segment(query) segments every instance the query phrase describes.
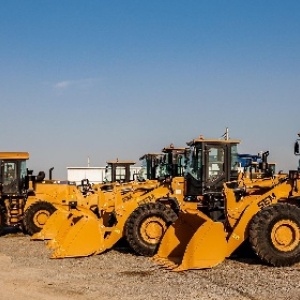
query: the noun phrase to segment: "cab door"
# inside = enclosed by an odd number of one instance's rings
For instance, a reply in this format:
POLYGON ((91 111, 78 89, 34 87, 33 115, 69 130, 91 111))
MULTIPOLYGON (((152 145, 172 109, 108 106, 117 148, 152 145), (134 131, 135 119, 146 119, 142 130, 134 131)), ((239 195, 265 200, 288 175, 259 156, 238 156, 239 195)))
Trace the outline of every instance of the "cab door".
POLYGON ((1 166, 2 188, 2 193, 5 194, 18 194, 19 192, 19 184, 18 173, 17 162, 3 161, 2 162, 1 166))
POLYGON ((219 191, 223 189, 223 184, 228 176, 227 175, 227 171, 228 167, 226 161, 228 161, 227 153, 226 149, 226 145, 222 145, 206 144, 204 151, 204 156, 205 180, 204 178, 206 189, 212 191, 219 191))

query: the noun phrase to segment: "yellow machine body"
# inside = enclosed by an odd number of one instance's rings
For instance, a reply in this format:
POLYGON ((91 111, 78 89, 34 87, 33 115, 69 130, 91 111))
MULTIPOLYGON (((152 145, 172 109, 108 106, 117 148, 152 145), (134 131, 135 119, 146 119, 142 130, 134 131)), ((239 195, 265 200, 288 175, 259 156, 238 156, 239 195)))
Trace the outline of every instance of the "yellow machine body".
MULTIPOLYGON (((50 218, 42 230, 38 233, 32 236, 32 240, 49 239, 48 247, 54 249, 52 256, 54 258, 86 256, 100 253, 114 246, 124 235, 125 225, 129 217, 139 206, 150 203, 155 203, 157 199, 161 199, 170 195, 170 188, 168 184, 160 184, 156 181, 156 187, 153 186, 154 181, 150 181, 150 186, 148 182, 140 183, 134 188, 134 183, 132 183, 133 189, 124 194, 121 188, 116 186, 113 192, 109 192, 111 199, 109 206, 109 201, 105 200, 98 204, 98 208, 99 216, 87 207, 79 206, 73 209, 67 210, 57 210, 50 218), (109 222, 112 212, 117 222, 111 226, 109 222)), ((160 239, 164 231, 166 230, 164 221, 154 217, 148 219, 143 228, 145 235, 157 242, 156 239, 160 239)), ((183 180, 179 180, 182 182, 176 182, 177 190, 181 184, 183 190, 183 180)), ((176 184, 173 180, 171 184, 176 184)))
MULTIPOLYGON (((262 209, 273 206, 279 202, 297 204, 296 198, 300 196, 300 179, 296 178, 291 179, 284 175, 278 175, 273 178, 252 180, 246 179, 238 182, 238 186, 245 190, 242 196, 238 197, 232 183, 224 183, 226 222, 215 222, 201 212, 196 210, 185 210, 180 213, 178 220, 168 228, 163 238, 157 253, 153 260, 157 263, 166 267, 174 271, 182 271, 190 269, 197 269, 210 268, 216 266, 233 253, 249 236, 248 227, 251 221, 258 213, 262 209)), ((273 247, 287 253, 300 247, 300 228, 296 221, 284 219, 277 223, 278 228, 270 233, 270 238, 273 242, 273 247)), ((292 209, 300 210, 294 204, 292 209)), ((297 252, 298 259, 300 259, 300 254, 297 252)))
POLYGON ((31 240, 49 240, 54 239, 61 240, 64 235, 62 235, 62 231, 66 233, 72 226, 74 226, 72 218, 78 216, 85 214, 88 210, 88 216, 92 211, 92 217, 96 219, 101 217, 103 224, 107 224, 109 222, 108 217, 114 211, 115 207, 118 202, 117 198, 121 197, 125 202, 132 198, 133 193, 136 196, 143 194, 157 187, 158 185, 157 181, 150 180, 152 181, 140 182, 132 182, 120 184, 101 185, 101 184, 93 186, 93 190, 83 197, 80 193, 77 198, 71 199, 74 201, 60 203, 56 206, 57 210, 52 214, 42 228, 42 230, 32 235, 31 240))
MULTIPOLYGON (((177 148, 173 147, 163 148, 164 159, 157 159, 157 154, 150 156, 155 159, 148 167, 161 163, 160 171, 148 168, 147 173, 149 177, 158 175, 159 179, 147 179, 141 182, 135 181, 128 183, 111 185, 109 190, 100 185, 94 185, 91 192, 86 197, 86 201, 93 199, 90 204, 78 201, 76 206, 68 205, 62 205, 49 219, 41 231, 32 236, 32 240, 49 240, 47 246, 54 250, 52 257, 71 257, 98 254, 112 247, 123 237, 127 237, 128 223, 132 224, 135 217, 145 209, 149 215, 142 220, 138 231, 142 239, 152 250, 142 250, 144 255, 152 255, 167 228, 177 217, 175 210, 186 208, 196 209, 196 203, 184 202, 184 179, 182 175, 183 168, 181 165, 185 148, 177 148), (80 244, 91 245, 87 252, 87 246, 81 248, 80 244), (174 177, 166 176, 171 169, 174 177), (91 240, 98 240, 96 244, 91 240), (102 241, 99 247, 98 241, 102 241), (172 169, 167 167, 173 165, 172 169), (142 208, 137 212, 137 208, 142 208)), ((134 250, 140 254, 138 249, 133 245, 134 250)))
POLYGON ((79 205, 83 207, 89 207, 92 209, 98 206, 98 204, 110 200, 108 199, 103 199, 105 194, 101 191, 111 191, 115 185, 119 185, 122 184, 124 189, 128 183, 130 189, 130 183, 133 179, 130 172, 130 166, 134 164, 134 161, 114 160, 116 161, 107 161, 106 175, 111 178, 106 178, 106 182, 101 184, 91 185, 87 179, 82 180, 81 185, 76 186, 75 182, 56 180, 44 180, 45 175, 42 177, 38 175, 36 176, 31 176, 31 180, 29 180, 29 185, 27 198, 24 210, 24 216, 23 221, 24 227, 29 234, 32 235, 40 231, 46 223, 50 216, 58 209, 68 209, 68 205, 79 205))
MULTIPOLYGON (((139 193, 135 191, 124 193, 116 189, 110 201, 98 202, 97 213, 91 214, 88 206, 79 206, 70 210, 70 214, 66 212, 56 212, 39 234, 34 235, 31 239, 49 239, 48 246, 54 250, 52 257, 69 257, 91 255, 100 253, 114 246, 121 237, 126 237, 129 244, 138 254, 151 256, 155 253, 163 235, 170 224, 174 222, 179 211, 193 211, 198 212, 194 217, 195 221, 200 220, 202 215, 198 210, 198 206, 204 198, 199 194, 199 199, 195 198, 186 200, 185 195, 187 182, 183 175, 184 167, 183 163, 187 150, 186 148, 176 148, 172 146, 162 149, 166 154, 161 161, 160 170, 160 177, 164 178, 156 188, 149 189, 146 193, 139 193), (101 242, 101 247, 95 247, 90 239, 96 239, 101 242), (86 244, 91 244, 91 249, 87 251, 86 244), (85 243, 84 251, 78 245, 85 243), (96 226, 92 231, 87 230, 92 226, 96 226), (116 220, 111 224, 111 216, 116 220), (173 210, 173 214, 165 209, 173 210), (149 251, 145 248, 149 247, 149 251)), ((202 144, 204 153, 209 153, 205 146, 212 147, 219 150, 219 157, 222 161, 222 168, 226 169, 226 176, 229 177, 233 163, 229 158, 236 152, 230 149, 235 149, 240 140, 228 139, 224 140, 214 139, 204 139, 202 137, 189 143, 190 146, 202 144)), ((196 183, 197 188, 209 184, 211 189, 215 182, 196 183)), ((221 195, 222 183, 220 183, 219 195, 221 195)), ((206 165, 202 160, 196 162, 206 165)), ((219 171, 220 180, 223 180, 222 175, 219 171)), ((150 169, 146 174, 153 174, 150 169)), ((213 220, 209 223, 214 225, 213 220)))
POLYGON ((29 206, 38 201, 47 201, 55 205, 62 205, 78 198, 81 193, 78 189, 75 184, 71 184, 63 181, 49 180, 45 180, 35 184, 33 191, 29 193, 24 210, 26 210, 29 206))
POLYGON ((90 201, 77 187, 76 185, 72 183, 67 181, 51 180, 43 180, 38 182, 34 182, 32 187, 29 191, 24 209, 24 218, 23 222, 29 234, 33 234, 41 230, 46 223, 48 219, 58 208, 65 207, 70 203, 74 201, 80 202, 84 205, 89 203, 90 201))
POLYGON ((24 211, 24 207, 26 200, 25 182, 26 174, 26 162, 29 158, 29 152, 0 152, 0 205, 1 209, 0 214, 0 235, 4 230, 4 226, 20 226, 23 216, 24 211))

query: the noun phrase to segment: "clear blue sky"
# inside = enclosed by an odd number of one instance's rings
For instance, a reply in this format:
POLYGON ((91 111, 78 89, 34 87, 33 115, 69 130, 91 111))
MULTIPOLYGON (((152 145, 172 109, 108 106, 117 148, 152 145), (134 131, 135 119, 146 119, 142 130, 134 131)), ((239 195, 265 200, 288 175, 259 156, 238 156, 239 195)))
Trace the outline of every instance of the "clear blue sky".
POLYGON ((89 156, 91 166, 104 166, 106 160, 118 158, 137 160, 145 152, 157 152, 170 143, 183 147, 186 142, 202 134, 206 137, 220 137, 228 126, 232 138, 242 139, 240 153, 256 153, 261 150, 270 150, 270 160, 278 162, 278 168, 286 170, 297 167, 297 159, 293 154, 293 144, 300 127, 300 1, 192 0, 94 0, 89 1, 69 0, 0 0, 0 45, 1 151, 27 151, 31 154, 29 165, 36 172, 54 167, 54 176, 64 179, 67 175, 66 168, 70 166, 86 166, 89 156))

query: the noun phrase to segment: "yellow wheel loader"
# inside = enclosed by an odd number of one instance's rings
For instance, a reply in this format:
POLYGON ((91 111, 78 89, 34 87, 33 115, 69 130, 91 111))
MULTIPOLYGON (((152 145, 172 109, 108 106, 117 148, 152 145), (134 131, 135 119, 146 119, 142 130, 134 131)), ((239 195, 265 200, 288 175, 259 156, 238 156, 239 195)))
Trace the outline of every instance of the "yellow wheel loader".
MULTIPOLYGON (((177 216, 172 209, 161 203, 152 201, 155 199, 164 196, 170 191, 167 186, 161 185, 156 188, 141 194, 133 191, 122 195, 118 189, 113 197, 115 202, 113 211, 110 211, 106 206, 104 210, 99 209, 100 213, 98 217, 88 207, 78 206, 65 214, 65 218, 56 218, 55 225, 61 222, 61 226, 55 228, 58 229, 54 237, 48 242, 48 246, 54 250, 52 257, 56 258, 82 256, 92 255, 101 253, 112 247, 123 237, 136 241, 136 247, 141 251, 153 251, 166 228, 168 226, 176 220, 177 216), (139 227, 139 235, 143 239, 135 240, 136 226, 139 227), (144 207, 141 212, 140 207, 144 207)), ((41 232, 31 237, 35 240, 37 235, 48 234, 53 231, 52 224, 48 227, 48 223, 52 222, 51 217, 41 232)))
POLYGON ((147 256, 153 256, 156 252, 163 235, 168 227, 171 223, 170 221, 176 219, 184 196, 184 180, 183 180, 185 160, 187 148, 175 147, 172 143, 169 147, 163 147, 161 155, 149 155, 144 156, 148 161, 146 162, 148 178, 159 180, 160 184, 157 188, 152 190, 151 201, 147 202, 140 201, 139 206, 132 210, 129 206, 127 219, 124 224, 124 235, 129 245, 137 254, 147 256))
POLYGON ((26 162, 29 158, 29 153, 25 152, 0 152, 0 234, 2 234, 6 226, 20 226, 22 222, 24 208, 27 196, 27 185, 26 174, 27 176, 26 162))
POLYGON ((130 175, 130 166, 136 163, 133 161, 113 160, 115 161, 107 161, 106 174, 106 178, 105 183, 99 184, 92 186, 87 179, 82 180, 81 185, 77 187, 75 183, 67 181, 56 180, 52 180, 50 173, 49 176, 49 181, 44 179, 45 175, 40 172, 40 176, 29 176, 29 180, 31 183, 31 187, 28 191, 24 209, 23 225, 26 232, 31 235, 35 234, 41 230, 51 215, 56 211, 58 207, 65 208, 67 203, 76 201, 86 205, 91 202, 89 195, 101 190, 111 191, 115 184, 123 183, 124 184, 133 181, 133 179, 130 175))
MULTIPOLYGON (((38 175, 34 176, 33 171, 26 169, 26 162, 29 158, 29 152, 0 152, 0 234, 3 232, 4 228, 14 226, 22 229, 31 235, 40 231, 48 219, 56 210, 58 206, 64 206, 68 203, 76 200, 86 204, 92 201, 86 199, 87 194, 91 193, 92 187, 86 182, 78 189, 74 182, 56 180, 52 180, 52 172, 53 168, 50 169, 49 180, 45 180, 45 173, 40 171, 38 175)), ((112 180, 125 182, 134 179, 130 177, 130 165, 136 163, 131 161, 108 161, 108 171, 112 180), (123 169, 121 173, 119 168, 123 169)), ((98 189, 110 190, 115 183, 107 182, 94 188, 98 189)))
MULTIPOLYGON (((86 196, 83 200, 80 194, 77 197, 73 197, 72 201, 65 201, 58 206, 55 207, 59 209, 54 213, 41 232, 37 232, 32 238, 34 240, 47 240, 52 239, 61 240, 62 232, 66 232, 70 225, 72 227, 72 221, 70 212, 72 209, 81 210, 83 214, 87 209, 93 212, 92 216, 102 219, 103 226, 111 226, 116 222, 115 211, 117 211, 116 206, 123 206, 123 202, 131 202, 135 204, 135 198, 159 187, 160 183, 155 178, 155 173, 148 172, 150 167, 154 169, 155 165, 160 161, 159 154, 147 154, 142 159, 146 159, 146 164, 142 170, 141 174, 137 174, 137 180, 124 183, 97 184, 92 186, 86 181, 82 184, 81 189, 82 193, 86 196), (60 237, 56 237, 59 233, 60 237)), ((162 190, 164 195, 169 191, 165 188, 161 189, 157 189, 156 192, 157 197, 161 196, 162 190)), ((169 225, 171 220, 175 220, 174 218, 170 219, 166 215, 164 219, 169 225)), ((56 244, 58 241, 49 243, 50 244, 56 244)), ((151 200, 153 201, 153 196, 151 196, 151 200)))
MULTIPOLYGON (((300 175, 299 171, 289 171, 289 174, 280 174, 258 179, 255 175, 253 180, 244 176, 235 181, 224 183, 224 219, 216 220, 202 208, 181 210, 177 221, 168 228, 162 240, 157 255, 152 259, 157 263, 173 271, 182 271, 190 269, 199 269, 215 267, 239 248, 244 241, 248 239, 254 251, 261 260, 268 264, 278 267, 292 265, 300 261, 300 175)), ((300 155, 299 150, 295 145, 295 153, 300 155)))
MULTIPOLYGON (((51 202, 53 198, 57 197, 57 194, 61 193, 61 188, 56 188, 56 195, 54 192, 48 193, 41 187, 40 182, 44 179, 45 175, 44 172, 39 172, 38 176, 33 176, 31 171, 26 168, 26 162, 29 158, 29 152, 0 152, 0 216, 1 214, 0 230, 2 233, 5 226, 11 227, 12 226, 18 227, 24 229, 24 213, 27 209, 30 202, 33 196, 41 195, 41 197, 35 198, 39 205, 40 215, 32 216, 34 224, 40 224, 45 223, 46 219, 55 211, 55 207, 51 203, 42 201, 46 198, 51 202)), ((70 183, 63 185, 68 187, 73 188, 70 183)), ((51 185, 52 187, 56 186, 52 180, 51 185)), ((66 190, 65 186, 62 190, 66 190)))
MULTIPOLYGON (((146 178, 153 178, 145 181, 133 183, 130 189, 124 192, 123 185, 115 186, 109 202, 105 197, 98 201, 97 208, 97 214, 93 213, 88 205, 79 204, 68 211, 57 211, 49 220, 41 232, 32 236, 32 240, 46 240, 50 238, 49 247, 56 249, 52 256, 57 257, 84 256, 99 253, 114 246, 120 238, 125 237, 130 247, 138 254, 152 256, 156 251, 159 243, 167 227, 176 220, 179 207, 179 203, 183 198, 183 179, 182 175, 185 149, 172 147, 163 148, 163 155, 153 154, 147 154, 141 158, 147 160, 144 165, 146 178), (90 245, 90 249, 77 247, 77 244, 90 245), (101 246, 94 244, 92 240, 101 241, 101 246), (79 237, 79 231, 82 232, 82 241, 79 237), (92 231, 91 226, 96 226, 92 231), (170 196, 176 194, 176 198, 170 196), (74 244, 70 243, 73 239, 74 244)), ((145 179, 144 175, 139 177, 145 179)))

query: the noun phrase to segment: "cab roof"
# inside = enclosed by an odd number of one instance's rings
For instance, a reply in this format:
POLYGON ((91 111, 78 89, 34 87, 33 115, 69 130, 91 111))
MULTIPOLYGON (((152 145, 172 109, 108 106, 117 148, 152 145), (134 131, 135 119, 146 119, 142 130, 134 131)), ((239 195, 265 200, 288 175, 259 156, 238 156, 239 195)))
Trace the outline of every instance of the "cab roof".
POLYGON ((164 153, 172 151, 179 153, 185 153, 183 152, 187 150, 187 148, 181 147, 174 147, 174 146, 172 143, 171 145, 163 148, 162 151, 164 153))
POLYGON ((201 137, 191 140, 193 141, 187 142, 188 147, 189 146, 199 143, 203 143, 220 144, 240 144, 241 140, 237 139, 218 139, 206 138, 199 136, 201 137))
POLYGON ((135 161, 127 160, 121 160, 115 159, 117 160, 110 160, 105 163, 110 164, 116 164, 123 165, 121 164, 125 165, 127 164, 132 165, 136 163, 135 161))
POLYGON ((28 160, 29 158, 29 153, 27 152, 0 152, 0 159, 5 160, 12 160, 23 159, 28 160))
POLYGON ((147 153, 145 154, 138 159, 141 160, 142 160, 148 157, 157 157, 158 158, 164 154, 161 153, 147 153))

